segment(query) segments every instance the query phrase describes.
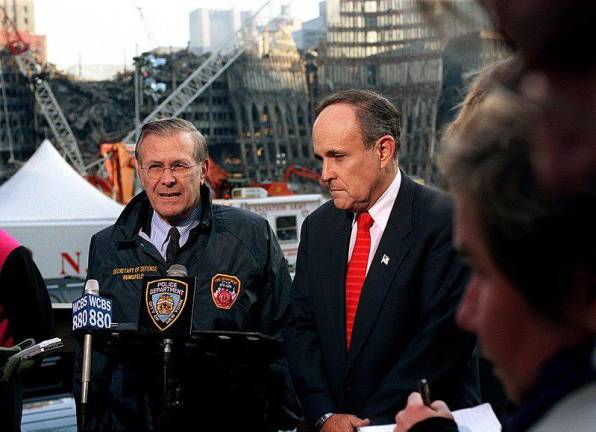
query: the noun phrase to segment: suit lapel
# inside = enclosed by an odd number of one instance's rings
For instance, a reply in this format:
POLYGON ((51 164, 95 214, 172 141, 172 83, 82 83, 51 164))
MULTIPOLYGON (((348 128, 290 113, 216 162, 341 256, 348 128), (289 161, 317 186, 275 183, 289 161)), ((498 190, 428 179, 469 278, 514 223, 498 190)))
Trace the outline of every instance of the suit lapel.
POLYGON ((329 285, 324 290, 325 294, 324 298, 328 306, 323 306, 329 313, 330 327, 333 333, 330 340, 334 342, 333 352, 342 353, 342 357, 345 358, 346 353, 345 310, 345 280, 348 250, 353 218, 353 213, 344 211, 340 211, 336 220, 334 221, 332 231, 326 242, 324 238, 320 240, 324 243, 319 246, 326 251, 322 256, 325 257, 325 262, 321 263, 326 270, 323 271, 328 275, 329 285))
POLYGON ((408 236, 412 229, 412 205, 415 185, 413 181, 402 173, 402 183, 386 227, 368 272, 360 297, 354 325, 346 372, 351 368, 374 326, 387 294, 391 287, 401 263, 408 253, 411 247, 408 236))

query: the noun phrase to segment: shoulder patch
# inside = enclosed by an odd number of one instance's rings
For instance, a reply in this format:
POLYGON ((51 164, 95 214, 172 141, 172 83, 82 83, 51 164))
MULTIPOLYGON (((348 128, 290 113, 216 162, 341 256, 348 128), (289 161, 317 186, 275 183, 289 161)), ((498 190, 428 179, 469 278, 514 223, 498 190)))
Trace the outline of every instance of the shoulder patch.
POLYGON ((224 274, 216 274, 211 280, 211 293, 214 304, 219 308, 228 310, 234 305, 239 295, 241 287, 241 281, 235 276, 224 274))

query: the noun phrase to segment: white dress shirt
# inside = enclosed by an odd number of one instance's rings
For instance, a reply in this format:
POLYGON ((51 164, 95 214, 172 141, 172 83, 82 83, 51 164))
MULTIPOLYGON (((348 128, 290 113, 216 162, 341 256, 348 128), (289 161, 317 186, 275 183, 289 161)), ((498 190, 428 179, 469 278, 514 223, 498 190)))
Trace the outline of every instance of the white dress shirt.
MULTIPOLYGON (((367 274, 373 258, 375 254, 386 226, 395 201, 397 197, 401 183, 401 173, 398 168, 397 174, 391 184, 368 211, 374 222, 370 229, 371 243, 367 267, 367 274)), ((350 240, 348 258, 348 263, 351 258, 356 240, 357 228, 356 215, 354 215, 350 240)))
MULTIPOLYGON (((159 216, 154 210, 153 213, 151 223, 151 231, 150 235, 140 230, 139 235, 147 240, 155 246, 164 259, 166 259, 167 246, 169 242, 169 232, 172 226, 159 217, 159 216)), ((200 206, 193 210, 193 212, 186 219, 176 226, 180 234, 179 244, 181 248, 185 244, 189 237, 190 231, 199 224, 200 206)))

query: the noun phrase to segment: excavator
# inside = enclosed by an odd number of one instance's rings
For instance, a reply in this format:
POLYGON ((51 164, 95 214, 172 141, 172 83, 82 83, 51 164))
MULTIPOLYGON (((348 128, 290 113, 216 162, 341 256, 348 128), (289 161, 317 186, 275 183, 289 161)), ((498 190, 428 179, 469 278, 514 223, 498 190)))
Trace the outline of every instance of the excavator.
POLYGON ((284 170, 283 176, 281 181, 277 181, 262 183, 252 183, 251 186, 263 188, 267 190, 268 196, 283 196, 296 194, 288 187, 294 176, 318 183, 320 178, 320 173, 309 168, 296 164, 292 164, 284 170))
MULTIPOLYGON (((309 168, 296 164, 292 164, 285 170, 281 181, 258 183, 254 182, 247 185, 250 187, 258 187, 267 190, 267 196, 286 196, 296 194, 288 186, 294 176, 318 183, 320 176, 318 172, 309 168)), ((232 182, 230 182, 231 174, 221 167, 209 157, 209 165, 206 180, 215 198, 231 198, 232 182)))

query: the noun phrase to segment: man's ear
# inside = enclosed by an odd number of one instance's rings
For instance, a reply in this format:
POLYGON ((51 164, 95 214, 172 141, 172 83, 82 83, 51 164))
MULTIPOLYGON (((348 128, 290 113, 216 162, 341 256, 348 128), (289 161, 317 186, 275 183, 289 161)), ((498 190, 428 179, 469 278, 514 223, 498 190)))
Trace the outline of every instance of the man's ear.
POLYGON ((396 143, 394 138, 390 135, 385 135, 379 138, 375 144, 375 148, 378 153, 380 162, 381 164, 381 168, 385 168, 388 163, 393 163, 396 149, 396 143))
POLYGON ((202 162, 202 163, 200 175, 201 180, 201 184, 202 186, 205 182, 208 170, 209 164, 208 158, 202 162))

